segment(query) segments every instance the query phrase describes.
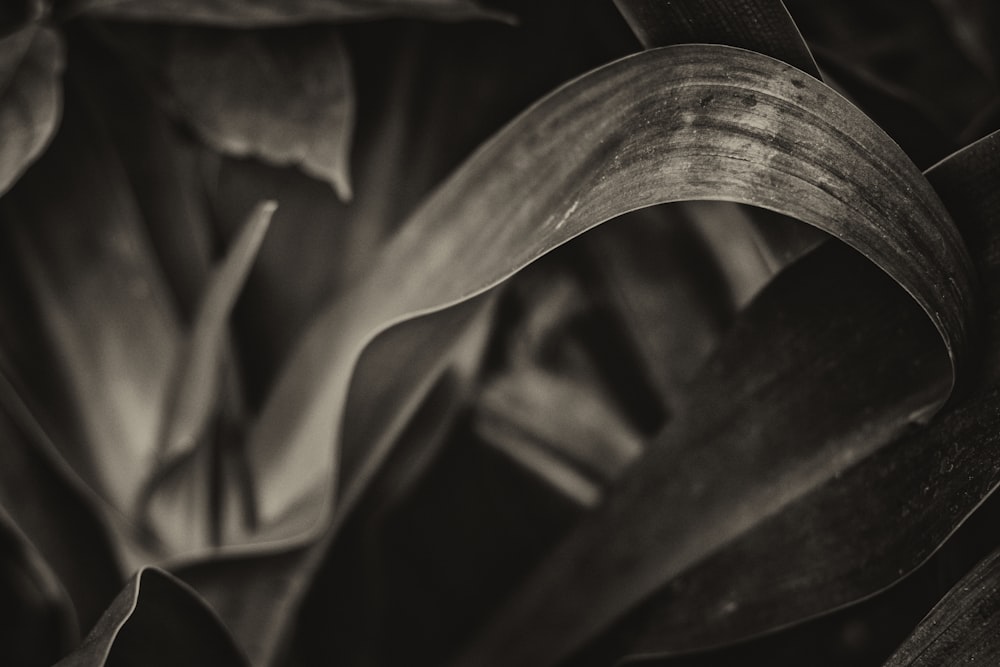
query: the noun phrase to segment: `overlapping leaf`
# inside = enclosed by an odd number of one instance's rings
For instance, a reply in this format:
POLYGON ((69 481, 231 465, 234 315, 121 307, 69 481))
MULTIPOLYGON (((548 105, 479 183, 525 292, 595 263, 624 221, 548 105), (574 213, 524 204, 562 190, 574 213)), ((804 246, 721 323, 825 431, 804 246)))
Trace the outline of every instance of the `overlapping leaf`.
MULTIPOLYGON (((967 306, 971 289, 956 286, 969 280, 969 267, 956 234, 920 173, 865 118, 832 92, 793 69, 764 57, 722 47, 677 47, 625 59, 571 84, 539 103, 485 147, 422 208, 387 249, 371 276, 325 313, 291 363, 249 443, 263 491, 265 528, 296 502, 284 478, 304 460, 314 461, 316 485, 334 475, 333 461, 323 455, 324 445, 337 437, 349 368, 372 334, 394 321, 471 296, 478 291, 470 282, 452 282, 457 261, 472 261, 484 289, 544 251, 618 212, 616 205, 629 208, 677 197, 731 197, 766 205, 821 225, 853 241, 891 269, 911 291, 941 315, 938 322, 951 340, 963 340, 967 306), (796 111, 822 97, 823 123, 845 123, 844 132, 865 132, 864 141, 827 144, 834 132, 816 141, 813 119, 805 136, 796 136, 796 111), (811 148, 808 169, 844 164, 844 156, 825 158, 815 152, 848 150, 851 182, 821 175, 804 182, 802 165, 779 167, 797 141, 811 148), (551 179, 540 185, 530 174, 544 160, 556 160, 551 179), (637 88, 652 96, 623 102, 608 91, 631 95, 637 88), (769 159, 741 160, 742 151, 765 150, 769 159), (727 74, 715 79, 702 68, 720 67, 724 63, 727 74), (767 71, 767 84, 753 84, 757 66, 767 71), (630 126, 618 129, 610 109, 618 110, 630 126), (910 251, 883 245, 887 238, 910 245, 910 251), (938 274, 940 278, 923 285, 922 270, 938 274), (879 151, 858 153, 860 145, 879 145, 879 151), (653 143, 673 149, 659 154, 648 149, 653 143), (561 128, 540 137, 531 128, 561 128), (736 63, 742 68, 738 84, 731 83, 736 63), (584 102, 596 116, 577 115, 584 102), (922 269, 915 269, 913 252, 923 256, 922 269), (747 164, 762 164, 763 174, 748 171, 747 164), (265 443, 286 442, 280 453, 265 443), (932 254, 918 247, 926 242, 937 248, 932 254), (671 75, 690 85, 670 86, 671 75), (598 136, 593 128, 622 134, 598 136), (938 222, 916 222, 929 213, 938 222), (564 136, 576 139, 568 153, 564 136), (830 193, 838 185, 846 190, 838 197, 830 193), (855 218, 854 225, 844 222, 845 211, 855 218), (657 87, 642 77, 662 78, 657 87), (913 193, 924 203, 914 209, 913 193), (484 175, 499 173, 507 177, 497 180, 484 175), (687 129, 707 132, 696 138, 687 129), (503 242, 512 252, 497 252, 503 242), (864 195, 870 186, 879 196, 864 195), (947 268, 937 262, 948 255, 947 268), (408 274, 417 265, 425 272, 408 274), (857 211, 857 201, 869 211, 857 211)), ((918 396, 904 416, 891 420, 894 427, 923 415, 947 394, 947 372, 943 386, 918 396)), ((352 498, 366 481, 365 474, 349 481, 343 494, 352 498)), ((372 470, 385 452, 376 450, 362 469, 372 470)))
POLYGON ((1000 619, 1000 553, 994 552, 967 575, 941 600, 921 623, 912 635, 886 663, 886 667, 921 666, 947 667, 951 665, 990 664, 1000 659, 1000 639, 996 629, 1000 619))
MULTIPOLYGON (((477 153, 411 220, 386 250, 372 275, 322 316, 287 369, 249 443, 255 467, 264 472, 263 485, 285 488, 283 471, 300 455, 322 461, 314 438, 303 438, 303 434, 338 433, 340 416, 329 408, 343 403, 346 370, 372 333, 395 321, 466 298, 506 277, 509 273, 594 224, 629 209, 673 199, 722 197, 741 200, 797 215, 864 249, 878 262, 899 269, 897 277, 930 311, 959 356, 969 296, 969 266, 959 239, 929 187, 889 140, 836 94, 793 69, 764 57, 724 47, 676 47, 625 59, 570 84, 533 107, 477 153), (826 127, 843 122, 881 149, 852 162, 852 173, 827 174, 823 151, 859 150, 828 129, 820 140, 813 127, 820 112, 826 127), (924 189, 924 211, 938 222, 914 223, 914 205, 896 178, 911 182, 908 187, 924 189), (460 261, 471 261, 478 279, 455 283, 452 278, 460 261), (747 63, 739 74, 712 75, 722 60, 731 67, 747 63), (840 215, 840 208, 850 200, 850 214, 872 222, 849 224, 840 215), (553 167, 541 184, 531 174, 542 164, 553 167), (879 200, 865 194, 867 187, 899 200, 879 200), (285 441, 280 460, 266 442, 285 441), (608 93, 630 96, 638 89, 649 93, 626 101, 608 93), (928 283, 922 272, 935 272, 941 278, 928 283), (804 110, 820 102, 826 111, 804 110), (338 342, 327 332, 339 328, 338 342), (761 164, 760 174, 746 165, 761 164)), ((290 499, 265 511, 264 516, 277 516, 290 499)))
POLYGON ((134 665, 167 666, 179 664, 201 666, 246 666, 247 661, 213 613, 190 588, 162 570, 147 568, 136 573, 112 603, 79 647, 57 664, 62 667, 101 667, 105 665, 134 665))
POLYGON ((344 0, 252 0, 248 1, 232 0, 170 0, 165 2, 154 0, 76 0, 69 5, 79 11, 86 11, 102 17, 128 20, 207 24, 236 27, 291 25, 324 21, 368 20, 378 18, 411 16, 450 20, 487 19, 510 21, 510 15, 486 9, 472 0, 344 0))
MULTIPOLYGON (((126 175, 112 142, 75 92, 71 97, 74 109, 50 154, 4 199, 5 228, 26 275, 29 291, 35 295, 43 341, 37 346, 51 346, 69 388, 42 387, 28 356, 16 354, 21 343, 5 340, 5 372, 13 377, 18 391, 27 394, 26 409, 35 413, 74 472, 103 498, 93 508, 114 525, 117 545, 128 558, 169 557, 179 550, 203 548, 213 540, 210 531, 199 529, 212 523, 211 482, 204 477, 195 517, 169 516, 151 528, 142 524, 157 517, 148 513, 149 482, 160 478, 204 439, 205 426, 223 402, 218 390, 228 357, 228 318, 261 242, 270 214, 258 214, 226 263, 207 282, 208 292, 188 334, 183 329, 172 293, 161 272, 132 183, 143 183, 138 174, 126 175), (174 535, 174 545, 159 545, 157 554, 137 556, 135 551, 149 546, 148 535, 174 535), (82 175, 68 176, 59 170, 75 169, 77 150, 94 163, 82 175), (73 183, 55 204, 48 197, 47 186, 53 182, 73 183), (66 391, 71 407, 63 407, 56 398, 66 391)), ((7 304, 9 317, 33 315, 13 298, 7 304)), ((208 475, 214 467, 210 460, 199 474, 208 475)))
MULTIPOLYGON (((997 387, 996 280, 996 218, 1000 210, 1000 199, 992 185, 1000 176, 1000 134, 994 133, 935 166, 928 174, 972 246, 977 267, 984 280, 984 308, 990 323, 983 337, 985 364, 974 374, 965 392, 927 428, 899 439, 809 493, 694 566, 648 598, 610 633, 578 655, 579 663, 613 657, 679 653, 728 643, 826 612, 872 594, 888 586, 923 563, 1000 483, 1000 460, 996 456, 995 415, 992 407, 997 387), (854 507, 861 497, 867 511, 860 517, 854 507), (777 551, 783 555, 778 561, 766 556, 777 551)), ((871 382, 871 365, 857 364, 855 385, 871 382)), ((780 277, 770 291, 788 290, 791 277, 780 277)), ((780 335, 765 323, 755 335, 764 337, 780 335)), ((915 359, 926 342, 913 341, 911 353, 915 359)), ((887 309, 878 317, 892 317, 887 309)))
POLYGON ((175 28, 150 32, 119 28, 117 34, 128 38, 128 54, 139 53, 153 65, 153 73, 163 84, 163 94, 175 115, 190 125, 211 146, 224 154, 255 157, 276 165, 295 164, 311 175, 329 183, 345 201, 351 197, 349 154, 354 123, 355 103, 349 60, 338 30, 330 26, 264 31, 240 31, 197 28, 175 28))
POLYGON ((0 615, 0 659, 6 664, 28 665, 39 664, 39 646, 44 648, 49 664, 61 657, 77 640, 75 622, 63 588, 38 553, 0 508, 0 589, 4 603, 0 615))
POLYGON ((62 112, 61 76, 64 65, 63 45, 59 36, 54 30, 31 22, 16 32, 0 37, 0 134, 3 138, 0 148, 0 194, 6 191, 41 153, 48 144, 56 129, 62 112))

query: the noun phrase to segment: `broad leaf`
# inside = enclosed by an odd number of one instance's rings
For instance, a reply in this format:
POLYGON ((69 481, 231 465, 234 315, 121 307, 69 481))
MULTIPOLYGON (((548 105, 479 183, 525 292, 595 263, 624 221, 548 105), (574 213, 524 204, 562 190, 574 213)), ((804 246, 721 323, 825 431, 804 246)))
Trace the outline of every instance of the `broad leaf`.
POLYGON ((9 665, 34 665, 51 664, 68 651, 77 641, 77 629, 72 606, 65 591, 54 574, 30 543, 0 508, 0 599, 4 600, 0 614, 0 660, 9 665))
POLYGON ((239 27, 292 25, 325 21, 350 21, 394 17, 417 17, 444 20, 490 19, 512 22, 510 15, 484 8, 472 0, 214 0, 74 0, 68 4, 78 11, 86 11, 102 17, 127 20, 209 24, 222 26, 239 27))
POLYGON ((162 570, 148 568, 138 571, 111 604, 80 646, 57 664, 61 667, 101 667, 105 665, 194 666, 246 666, 247 661, 212 611, 190 588, 162 570))
POLYGON ((0 36, 0 135, 3 139, 0 149, 0 194, 6 192, 30 164, 35 161, 49 143, 57 127, 62 112, 61 77, 64 64, 63 46, 59 35, 53 30, 32 22, 11 35, 0 36))
POLYGON ((817 55, 821 66, 826 67, 824 54, 833 53, 849 66, 882 83, 906 92, 954 141, 986 106, 996 101, 998 93, 996 83, 969 61, 935 5, 937 0, 885 0, 875 3, 864 0, 807 1, 787 0, 789 10, 817 55))
POLYGON ((163 83, 163 93, 175 115, 190 125, 210 146, 224 154, 255 157, 274 165, 296 164, 309 174, 329 183, 343 200, 351 199, 349 155, 355 115, 354 91, 347 53, 336 27, 311 27, 269 31, 240 31, 180 28, 161 30, 153 33, 121 31, 133 46, 123 53, 137 51, 152 62, 156 75, 163 83))

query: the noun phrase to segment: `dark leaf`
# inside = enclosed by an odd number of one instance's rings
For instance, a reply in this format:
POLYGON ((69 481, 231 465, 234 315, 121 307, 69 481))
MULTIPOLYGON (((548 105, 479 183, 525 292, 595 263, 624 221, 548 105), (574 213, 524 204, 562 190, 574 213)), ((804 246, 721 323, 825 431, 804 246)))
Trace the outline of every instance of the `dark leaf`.
POLYGON ((781 0, 741 0, 737 2, 694 0, 674 0, 668 3, 657 0, 614 0, 645 48, 659 47, 682 43, 712 43, 739 47, 765 54, 792 65, 817 78, 820 74, 809 48, 781 0))
POLYGON ((63 45, 59 36, 54 30, 32 22, 11 35, 0 36, 0 135, 3 139, 0 149, 0 194, 6 192, 30 164, 36 160, 51 140, 58 124, 62 109, 61 76, 64 65, 63 45))
MULTIPOLYGON (((949 28, 949 20, 943 18, 932 0, 851 0, 819 1, 788 0, 787 6, 824 67, 821 50, 835 54, 849 66, 864 73, 863 78, 886 83, 915 100, 935 125, 945 129, 952 140, 956 140, 960 134, 999 93, 995 83, 966 57, 949 28)), ((886 117, 891 135, 893 119, 886 117)))
POLYGON ((886 663, 886 667, 922 666, 947 667, 952 665, 993 664, 1000 659, 1000 634, 997 630, 1000 619, 1000 552, 994 552, 965 577, 941 600, 921 623, 912 635, 886 663))
POLYGON ((141 665, 171 667, 178 665, 213 667, 248 665, 247 661, 210 608, 186 585, 162 570, 147 568, 138 571, 115 599, 80 646, 71 654, 57 664, 61 667, 89 667, 141 665))
POLYGON ((630 209, 674 199, 725 197, 757 204, 812 222, 860 248, 895 275, 930 311, 947 338, 961 348, 970 296, 970 265, 947 215, 918 171, 863 115, 821 84, 776 61, 724 46, 672 47, 627 58, 569 84, 530 109, 484 147, 418 211, 386 249, 367 278, 322 315, 292 359, 251 436, 249 447, 254 469, 261 471, 264 497, 274 488, 273 503, 263 517, 277 517, 290 501, 288 479, 301 477, 300 462, 309 461, 317 480, 325 476, 317 462, 330 459, 321 452, 337 433, 352 362, 373 334, 393 322, 461 300, 491 286, 536 257, 598 223, 630 209), (921 194, 935 222, 911 223, 917 213, 909 188, 921 194), (710 72, 721 66, 742 68, 740 84, 720 83, 710 72), (848 223, 840 211, 845 200, 859 202, 855 223, 848 223), (866 137, 856 143, 842 138, 861 131, 866 137), (538 168, 550 174, 544 182, 535 178, 538 168), (926 233, 929 246, 909 235, 926 233), (816 113, 829 125, 817 125, 816 113), (759 172, 746 166, 764 164, 759 172), (670 150, 651 151, 653 144, 670 150))
POLYGON ((1000 82, 1000 51, 995 36, 1000 28, 1000 6, 988 0, 932 0, 932 4, 937 8, 947 24, 956 43, 970 61, 991 78, 995 84, 1000 82))
POLYGON ((0 614, 0 659, 4 664, 28 667, 48 665, 62 657, 77 641, 77 629, 72 604, 55 575, 25 537, 0 508, 0 599, 4 600, 0 614))
POLYGON ((307 173, 329 183, 343 200, 351 199, 349 155, 355 115, 354 93, 348 56, 336 28, 312 27, 270 31, 239 31, 186 28, 165 29, 152 34, 160 39, 152 39, 144 32, 130 34, 132 46, 151 61, 165 88, 164 93, 175 115, 192 126, 209 145, 224 154, 255 157, 273 165, 298 165, 307 173))

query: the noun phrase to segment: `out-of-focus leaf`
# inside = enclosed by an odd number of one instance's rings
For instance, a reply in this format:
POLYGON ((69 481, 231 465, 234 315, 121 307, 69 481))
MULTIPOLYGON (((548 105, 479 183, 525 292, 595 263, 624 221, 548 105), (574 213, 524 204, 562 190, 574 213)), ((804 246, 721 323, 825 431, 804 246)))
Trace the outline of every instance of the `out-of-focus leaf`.
POLYGON ((185 553, 201 549, 213 538, 212 526, 217 510, 210 501, 213 476, 201 474, 190 475, 196 485, 181 496, 173 494, 173 499, 181 501, 181 506, 171 503, 165 507, 158 502, 158 490, 163 479, 186 473, 178 467, 200 466, 212 467, 213 457, 193 457, 194 450, 200 443, 209 449, 223 447, 219 442, 204 443, 205 430, 210 418, 219 407, 219 393, 229 337, 229 318, 269 226, 276 202, 263 202, 254 209, 226 256, 210 277, 193 325, 181 349, 164 410, 163 426, 159 438, 158 462, 141 501, 152 513, 144 517, 151 522, 150 528, 159 540, 164 541, 168 553, 185 553))
POLYGON ((195 666, 244 666, 248 663, 216 616, 192 589, 164 571, 152 567, 138 571, 114 600, 80 646, 71 654, 57 664, 61 667, 92 667, 137 665, 162 666, 190 665, 195 666))
POLYGON ((155 62, 175 114, 187 122, 215 149, 234 156, 252 156, 276 165, 296 164, 309 174, 331 184, 343 201, 351 198, 349 155, 355 115, 354 91, 347 53, 336 27, 309 27, 262 32, 180 28, 163 31, 163 41, 153 40, 146 44, 147 55, 155 62))
POLYGON ((558 5, 522 1, 516 9, 524 20, 517 30, 485 22, 459 26, 421 22, 374 22, 342 28, 355 72, 358 114, 352 167, 355 196, 349 206, 339 202, 330 188, 292 169, 273 168, 254 160, 225 159, 215 168, 213 199, 223 238, 235 234, 247 210, 262 197, 282 202, 234 319, 251 405, 259 405, 299 334, 323 304, 369 268, 379 248, 426 194, 482 142, 517 113, 561 82, 634 49, 634 39, 614 6, 601 0, 588 0, 582 4, 580 21, 566 22, 558 5), (288 256, 296 257, 296 271, 287 270, 288 256))
POLYGON ((922 666, 947 667, 952 665, 993 664, 1000 660, 1000 634, 996 631, 1000 622, 1000 552, 994 552, 958 583, 933 609, 896 653, 885 663, 886 667, 922 666))
MULTIPOLYGON (((984 306, 990 323, 983 338, 985 360, 980 369, 971 370, 964 390, 927 428, 897 440, 807 494, 692 567, 652 595, 597 642, 578 654, 580 666, 627 656, 683 653, 741 640, 848 604, 885 588, 924 562, 1000 482, 996 412, 993 406, 1000 381, 1000 295, 996 287, 1000 238, 994 225, 1000 210, 1000 196, 993 185, 1000 177, 1000 133, 995 133, 935 166, 928 175, 968 241, 984 284, 984 306), (860 516, 856 509, 859 502, 867 509, 860 516)), ((860 368, 857 382, 864 382, 868 368, 860 368)))
POLYGON ((30 543, 0 508, 0 599, 4 600, 0 614, 0 661, 7 665, 34 666, 50 665, 64 655, 77 641, 76 621, 71 602, 54 574, 30 543))
MULTIPOLYGON (((301 512, 303 493, 330 493, 347 388, 355 360, 373 336, 398 322, 448 306, 488 289, 540 255, 601 222, 630 209, 676 199, 727 198, 765 206, 821 226, 858 247, 895 276, 926 308, 959 359, 971 310, 971 268, 954 228, 920 172, 861 113, 820 83, 773 59, 729 47, 700 45, 667 48, 629 57, 582 77, 542 100, 490 141, 425 203, 374 263, 370 274, 322 314, 292 357, 249 440, 250 456, 262 498, 261 529, 250 541, 292 537, 281 531, 281 520, 289 511, 301 512), (537 180, 539 168, 550 176, 537 180)), ((892 430, 930 415, 948 393, 948 372, 939 381, 880 426, 892 430)), ((358 498, 386 451, 371 451, 359 475, 345 482, 340 498, 358 498)), ((320 522, 330 507, 316 504, 312 521, 320 522)), ((422 355, 441 354, 430 345, 422 355)))
POLYGON ((786 4, 824 68, 823 52, 836 54, 849 66, 868 73, 868 79, 884 81, 906 92, 919 103, 921 109, 931 114, 931 120, 946 131, 955 140, 969 124, 998 94, 996 84, 968 59, 954 39, 933 0, 881 0, 875 3, 864 0, 787 0, 786 4))
POLYGON ((781 0, 740 0, 736 2, 713 0, 674 0, 668 3, 657 0, 614 0, 645 48, 650 48, 682 43, 715 43, 739 47, 765 54, 792 65, 817 78, 820 74, 809 48, 781 0))
POLYGON ((0 8, 0 35, 5 35, 16 31, 41 18, 45 12, 48 4, 47 0, 13 0, 3 4, 0 8))
POLYGON ((263 240, 273 213, 277 206, 276 202, 263 202, 250 214, 244 228, 222 262, 212 274, 179 361, 176 377, 172 386, 163 434, 160 442, 161 453, 168 461, 184 455, 197 443, 208 419, 218 388, 223 346, 227 339, 228 319, 263 240))
MULTIPOLYGON (((180 341, 179 326, 170 294, 142 226, 141 216, 128 185, 128 179, 107 138, 72 88, 66 97, 70 110, 50 150, 4 199, 4 234, 18 251, 43 329, 66 385, 81 432, 52 438, 76 472, 126 516, 134 512, 144 475, 155 462, 157 436, 161 427, 161 414, 180 341), (59 184, 59 196, 53 196, 53 184, 59 184)), ((62 429, 62 415, 38 414, 46 429, 53 421, 62 429)), ((36 410, 46 402, 29 400, 36 410)))
POLYGON ((996 35, 1000 27, 1000 6, 989 0, 932 0, 932 4, 937 8, 948 25, 957 44, 964 52, 969 60, 974 63, 996 83, 1000 81, 1000 48, 997 44, 996 35))
POLYGON ((248 443, 254 469, 260 471, 265 525, 290 505, 289 479, 300 479, 305 460, 317 482, 332 475, 332 460, 321 452, 339 431, 347 380, 353 361, 373 334, 396 322, 453 303, 494 285, 525 264, 598 223, 630 209, 674 199, 727 198, 771 208, 822 227, 860 249, 886 268, 926 307, 959 357, 971 303, 970 263, 946 214, 919 172, 862 114, 819 82, 769 58, 722 46, 685 46, 653 51, 626 58, 570 83, 534 106, 486 145, 422 207, 384 251, 371 274, 321 316, 288 365, 248 443), (865 138, 856 142, 843 138, 861 132, 865 138), (722 64, 741 73, 719 74, 722 64), (922 214, 912 200, 921 191, 922 214), (845 201, 855 222, 845 222, 845 201), (542 182, 535 177, 540 168, 549 175, 542 182), (917 215, 931 215, 924 223, 914 223, 917 215))
POLYGON ((30 164, 35 161, 49 143, 58 125, 62 109, 61 76, 64 65, 64 49, 59 35, 53 30, 32 22, 11 35, 0 36, 0 137, 4 137, 0 145, 0 194, 6 192, 30 164))
POLYGON ((351 21, 395 17, 414 17, 447 20, 485 19, 513 22, 509 14, 484 8, 472 0, 207 0, 76 0, 69 3, 70 11, 86 11, 103 17, 127 20, 207 24, 232 27, 249 27, 291 25, 329 21, 351 21))
MULTIPOLYGON (((185 323, 192 322, 217 251, 204 173, 199 159, 205 147, 185 129, 178 128, 155 101, 147 81, 131 74, 127 67, 135 65, 135 59, 117 55, 92 36, 93 27, 88 25, 86 30, 77 27, 65 30, 71 55, 71 71, 84 83, 78 92, 101 120, 123 165, 153 246, 185 323)), ((240 211, 237 224, 242 222, 253 201, 240 211)))

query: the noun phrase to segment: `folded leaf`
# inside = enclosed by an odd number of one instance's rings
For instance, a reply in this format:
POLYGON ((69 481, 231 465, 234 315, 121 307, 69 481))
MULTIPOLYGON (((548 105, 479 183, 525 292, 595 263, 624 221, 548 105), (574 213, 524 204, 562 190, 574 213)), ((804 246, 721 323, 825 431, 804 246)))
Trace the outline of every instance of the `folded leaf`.
POLYGON ((0 194, 6 192, 30 164, 36 160, 51 140, 58 124, 62 109, 61 76, 64 65, 63 44, 55 30, 33 23, 8 36, 0 36, 0 137, 4 138, 0 146, 0 194))
POLYGON ((1000 552, 994 552, 958 583, 934 608, 892 657, 885 663, 886 667, 922 666, 947 667, 952 665, 993 664, 1000 659, 1000 635, 996 632, 1000 620, 1000 552))
POLYGON ((210 608, 187 586, 166 572, 153 568, 145 568, 136 573, 112 603, 79 647, 57 664, 61 667, 101 667, 105 665, 194 666, 244 666, 248 663, 210 608))
POLYGON ((394 17, 414 17, 449 20, 489 19, 510 22, 512 18, 508 14, 483 8, 471 0, 235 0, 76 0, 69 5, 79 11, 85 11, 108 18, 143 21, 155 21, 181 23, 198 23, 234 27, 291 25, 327 21, 347 21, 394 17))

